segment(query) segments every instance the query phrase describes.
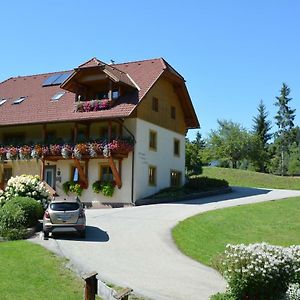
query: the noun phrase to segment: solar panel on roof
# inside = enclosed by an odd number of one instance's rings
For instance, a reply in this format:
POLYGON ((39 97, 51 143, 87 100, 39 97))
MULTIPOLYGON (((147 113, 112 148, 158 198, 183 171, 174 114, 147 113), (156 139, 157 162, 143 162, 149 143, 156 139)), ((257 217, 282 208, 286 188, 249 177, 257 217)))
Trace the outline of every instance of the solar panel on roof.
POLYGON ((42 87, 47 86, 58 85, 62 83, 70 76, 72 72, 69 72, 65 73, 61 73, 53 75, 52 75, 46 79, 43 83, 42 87))
POLYGON ((46 79, 43 83, 43 86, 49 86, 53 85, 53 83, 57 78, 61 76, 61 74, 54 74, 56 75, 52 75, 46 79))
POLYGON ((58 84, 62 84, 72 73, 73 72, 67 72, 69 73, 64 73, 60 74, 60 76, 51 84, 55 85, 58 84))

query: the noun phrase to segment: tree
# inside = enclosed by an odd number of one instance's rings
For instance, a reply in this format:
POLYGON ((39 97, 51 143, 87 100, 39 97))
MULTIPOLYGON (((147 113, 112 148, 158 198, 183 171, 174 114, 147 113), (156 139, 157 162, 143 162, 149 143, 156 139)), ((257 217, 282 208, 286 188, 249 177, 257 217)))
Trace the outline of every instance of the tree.
POLYGON ((186 149, 185 153, 186 161, 186 171, 187 175, 197 175, 202 173, 202 169, 201 152, 205 147, 205 143, 201 136, 200 132, 198 131, 196 135, 196 139, 190 142, 188 138, 186 138, 186 145, 185 149, 186 149))
POLYGON ((265 172, 266 167, 268 158, 268 142, 273 135, 269 132, 271 128, 271 121, 267 120, 268 114, 262 100, 261 100, 259 104, 257 109, 259 114, 253 118, 254 125, 253 126, 253 133, 257 138, 255 142, 256 151, 252 152, 254 154, 252 158, 255 165, 257 165, 260 172, 265 172))
POLYGON ((290 89, 284 82, 280 91, 280 96, 276 97, 275 105, 279 108, 275 117, 277 127, 278 125, 278 130, 276 133, 276 138, 279 146, 280 158, 280 171, 281 175, 285 175, 287 168, 288 160, 287 158, 289 146, 291 145, 292 139, 291 131, 294 126, 295 113, 296 109, 290 109, 289 102, 293 99, 288 97, 290 93, 290 89))
POLYGON ((290 156, 288 164, 288 174, 293 176, 295 175, 299 175, 300 173, 300 149, 297 143, 293 143, 293 144, 290 148, 290 156))
POLYGON ((214 156, 214 159, 222 161, 228 161, 233 168, 237 168, 243 159, 247 159, 249 152, 250 134, 240 124, 225 120, 218 120, 219 128, 216 130, 211 132, 208 141, 208 146, 211 150, 214 156))

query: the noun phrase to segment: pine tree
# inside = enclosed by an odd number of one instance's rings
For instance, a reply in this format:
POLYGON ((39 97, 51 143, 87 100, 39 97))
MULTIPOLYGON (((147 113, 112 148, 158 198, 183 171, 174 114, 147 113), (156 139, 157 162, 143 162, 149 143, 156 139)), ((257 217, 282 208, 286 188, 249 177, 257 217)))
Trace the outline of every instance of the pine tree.
POLYGON ((253 151, 253 156, 252 161, 258 168, 259 172, 265 172, 268 159, 268 142, 273 135, 269 132, 271 128, 271 121, 267 120, 268 114, 262 100, 261 100, 259 104, 257 109, 259 114, 253 118, 254 125, 253 126, 253 132, 256 137, 257 141, 255 144, 255 151, 253 151))
POLYGON ((262 100, 261 100, 258 106, 257 111, 258 109, 258 114, 257 116, 253 118, 254 125, 253 126, 253 131, 260 139, 263 145, 266 146, 272 135, 269 131, 271 130, 271 121, 267 120, 268 114, 262 100))
POLYGON ((276 122, 277 127, 278 125, 278 130, 276 134, 278 142, 280 149, 281 158, 280 159, 280 171, 281 175, 285 175, 287 168, 287 158, 288 150, 290 146, 292 141, 291 132, 294 126, 295 113, 296 109, 290 109, 289 102, 293 99, 288 97, 290 93, 290 89, 284 82, 280 91, 280 96, 276 98, 275 104, 278 108, 277 115, 275 116, 276 122))

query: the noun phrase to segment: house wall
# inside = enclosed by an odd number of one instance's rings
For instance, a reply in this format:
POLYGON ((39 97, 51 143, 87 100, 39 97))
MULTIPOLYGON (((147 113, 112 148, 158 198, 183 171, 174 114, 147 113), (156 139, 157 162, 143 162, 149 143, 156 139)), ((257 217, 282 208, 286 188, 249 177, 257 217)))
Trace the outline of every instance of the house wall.
POLYGON ((185 135, 186 130, 186 126, 184 118, 184 114, 181 106, 181 102, 179 97, 175 91, 171 82, 162 78, 157 81, 144 98, 140 104, 137 109, 137 117, 145 121, 152 123, 169 130, 185 135), (158 112, 153 111, 152 106, 152 98, 154 97, 158 99, 158 112), (171 118, 171 106, 174 106, 176 110, 176 118, 174 119, 171 118))
POLYGON ((135 191, 134 195, 135 201, 155 193, 162 189, 170 186, 170 171, 174 170, 182 172, 182 180, 181 184, 183 184, 185 169, 185 135, 177 133, 137 118, 136 123, 136 135, 137 143, 135 149, 135 168, 134 183, 135 191), (157 175, 156 186, 152 186, 148 184, 148 172, 149 166, 156 166, 157 175), (149 150, 149 130, 157 131, 157 151, 149 150), (180 153, 179 157, 174 155, 174 137, 180 141, 180 153))

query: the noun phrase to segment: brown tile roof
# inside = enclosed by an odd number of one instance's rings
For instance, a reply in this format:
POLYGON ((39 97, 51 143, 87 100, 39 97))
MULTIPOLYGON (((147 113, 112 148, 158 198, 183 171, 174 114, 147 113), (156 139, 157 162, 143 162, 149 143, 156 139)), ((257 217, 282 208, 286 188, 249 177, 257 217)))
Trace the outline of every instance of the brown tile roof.
MULTIPOLYGON (((43 123, 92 119, 127 117, 131 114, 137 105, 161 75, 167 67, 163 59, 155 59, 111 65, 106 65, 110 71, 119 76, 122 80, 126 80, 137 87, 137 91, 120 99, 117 105, 110 109, 95 112, 83 113, 78 113, 74 112, 75 102, 75 94, 61 89, 59 85, 43 87, 43 82, 51 75, 70 72, 71 71, 49 73, 11 78, 0 83, 0 102, 3 98, 7 100, 4 104, 0 105, 0 126, 23 124, 43 123), (58 101, 51 101, 51 98, 58 92, 66 92, 58 101), (21 104, 13 104, 13 101, 22 96, 27 97, 21 104)), ((103 63, 95 58, 93 58, 79 67, 93 67, 103 63)))

